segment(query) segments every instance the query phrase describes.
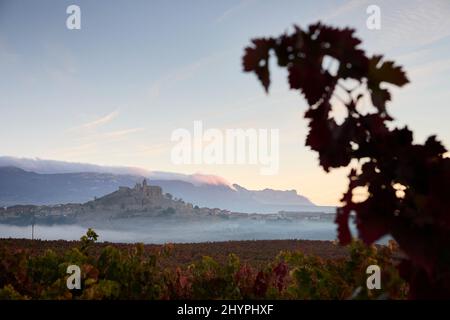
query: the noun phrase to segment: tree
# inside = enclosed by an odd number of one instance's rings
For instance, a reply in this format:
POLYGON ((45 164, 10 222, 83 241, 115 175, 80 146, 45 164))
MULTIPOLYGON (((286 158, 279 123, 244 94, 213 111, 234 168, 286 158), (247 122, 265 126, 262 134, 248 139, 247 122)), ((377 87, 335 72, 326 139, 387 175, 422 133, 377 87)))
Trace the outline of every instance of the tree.
POLYGON ((91 228, 88 228, 88 229, 85 235, 84 235, 80 238, 81 246, 81 250, 84 251, 86 250, 90 247, 96 242, 98 238, 98 234, 91 228))
POLYGON ((305 29, 295 26, 293 32, 284 34, 276 38, 261 38, 252 40, 243 57, 243 71, 255 73, 267 93, 270 85, 269 58, 274 55, 280 67, 287 69, 290 88, 302 92, 309 106, 304 115, 309 121, 309 132, 306 139, 306 145, 319 154, 320 165, 328 172, 331 168, 350 167, 348 190, 341 199, 342 205, 335 214, 340 244, 348 244, 352 237, 349 227, 353 212, 359 237, 367 244, 371 244, 383 236, 390 234, 399 244, 408 257, 399 265, 400 273, 410 285, 410 298, 450 298, 450 159, 443 156, 447 151, 434 135, 429 137, 424 144, 413 143, 413 133, 407 128, 393 128, 387 125, 393 121, 386 108, 387 102, 391 100, 390 87, 395 86, 401 87, 408 83, 408 78, 402 68, 391 61, 387 61, 380 55, 368 56, 359 46, 361 42, 354 34, 354 29, 336 28, 317 23, 305 29), (339 101, 346 106, 347 115, 341 124, 331 114, 334 101, 339 101), (367 198, 361 201, 355 200, 354 191, 362 188, 366 190, 367 198), (335 69, 323 65, 331 61, 335 69))

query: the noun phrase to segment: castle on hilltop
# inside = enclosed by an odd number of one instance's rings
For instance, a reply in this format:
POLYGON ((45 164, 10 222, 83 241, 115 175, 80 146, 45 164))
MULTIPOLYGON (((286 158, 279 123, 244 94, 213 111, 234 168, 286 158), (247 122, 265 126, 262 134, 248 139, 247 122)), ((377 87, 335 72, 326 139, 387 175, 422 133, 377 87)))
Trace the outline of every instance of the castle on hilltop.
POLYGON ((136 183, 135 187, 132 189, 136 192, 138 192, 142 194, 147 197, 156 199, 162 197, 162 188, 158 186, 151 186, 147 184, 147 180, 145 178, 142 183, 136 183))
POLYGON ((183 200, 174 198, 169 194, 164 194, 161 186, 150 186, 145 178, 141 183, 136 183, 134 187, 120 186, 118 190, 82 204, 65 204, 50 206, 36 206, 30 205, 26 206, 22 205, 5 208, 0 208, 0 221, 26 221, 31 224, 36 217, 48 223, 53 223, 53 221, 58 221, 64 223, 76 221, 109 221, 115 218, 119 219, 137 217, 167 217, 182 216, 186 217, 215 216, 228 217, 229 212, 218 209, 200 208, 190 203, 185 203, 183 200))
POLYGON ((116 191, 95 200, 95 207, 102 206, 110 208, 117 207, 121 209, 136 209, 148 206, 162 206, 166 201, 161 187, 157 186, 152 186, 148 184, 146 178, 141 183, 137 182, 133 188, 122 186, 116 191))

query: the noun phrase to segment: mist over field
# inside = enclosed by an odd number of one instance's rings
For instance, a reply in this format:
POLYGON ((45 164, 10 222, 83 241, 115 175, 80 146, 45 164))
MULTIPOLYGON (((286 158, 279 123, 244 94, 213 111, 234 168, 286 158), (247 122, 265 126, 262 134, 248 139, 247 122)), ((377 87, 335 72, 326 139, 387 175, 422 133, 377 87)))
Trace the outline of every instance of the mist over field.
MULTIPOLYGON (((177 243, 190 242, 198 242, 240 240, 304 239, 315 240, 336 240, 336 227, 332 220, 322 221, 305 220, 291 221, 217 221, 180 223, 147 221, 134 218, 132 222, 124 220, 116 220, 109 222, 108 226, 82 225, 54 225, 50 226, 42 225, 36 225, 34 229, 34 238, 45 240, 78 240, 86 231, 88 227, 93 227, 99 235, 99 241, 132 243, 138 242, 159 244, 169 242, 177 243)), ((0 224, 0 238, 31 238, 31 226, 17 226, 0 224)))

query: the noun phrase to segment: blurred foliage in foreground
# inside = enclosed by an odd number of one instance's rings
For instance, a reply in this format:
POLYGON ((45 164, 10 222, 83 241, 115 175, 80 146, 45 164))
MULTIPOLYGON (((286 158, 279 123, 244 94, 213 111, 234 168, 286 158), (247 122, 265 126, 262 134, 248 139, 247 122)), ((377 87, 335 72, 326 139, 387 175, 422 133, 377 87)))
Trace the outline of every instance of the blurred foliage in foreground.
POLYGON ((281 252, 275 260, 260 268, 256 268, 241 263, 236 255, 230 254, 226 263, 220 263, 207 256, 189 265, 170 268, 163 263, 171 254, 171 245, 165 245, 156 253, 149 255, 144 254, 144 247, 141 243, 126 250, 108 246, 99 253, 94 253, 93 247, 98 235, 92 230, 88 230, 87 234, 81 238, 80 245, 58 254, 51 249, 38 256, 30 255, 27 249, 6 247, 0 247, 0 299, 404 299, 407 294, 407 286, 399 277, 394 258, 397 248, 392 243, 387 246, 366 246, 359 242, 352 242, 348 247, 349 257, 345 259, 325 260, 315 256, 307 256, 300 252, 281 252), (378 290, 368 290, 366 286, 366 267, 373 264, 380 266, 382 273, 382 288, 378 290), (82 290, 67 290, 66 281, 70 275, 66 273, 67 267, 73 264, 80 266, 82 290))

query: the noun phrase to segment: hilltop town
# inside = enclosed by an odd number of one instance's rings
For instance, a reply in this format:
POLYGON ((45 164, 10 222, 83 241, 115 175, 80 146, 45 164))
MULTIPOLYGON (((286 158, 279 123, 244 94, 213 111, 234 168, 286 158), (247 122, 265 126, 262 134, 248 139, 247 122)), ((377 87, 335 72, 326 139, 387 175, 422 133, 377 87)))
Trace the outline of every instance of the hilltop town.
POLYGON ((94 223, 101 225, 106 222, 119 221, 119 219, 126 219, 131 222, 133 218, 150 218, 144 221, 172 220, 177 221, 194 220, 205 221, 236 219, 245 219, 271 221, 288 221, 300 219, 310 219, 315 220, 330 219, 330 214, 315 212, 297 212, 281 211, 277 213, 267 214, 233 212, 216 208, 201 207, 174 197, 168 193, 164 193, 162 187, 149 185, 145 178, 141 183, 137 183, 133 188, 127 187, 120 187, 114 192, 81 204, 74 203, 51 205, 17 205, 0 208, 0 223, 19 225, 43 224, 47 225, 58 224, 90 224, 94 223))
POLYGON ((139 217, 166 218, 188 218, 192 219, 196 217, 213 216, 225 218, 229 216, 230 212, 226 210, 205 208, 201 208, 185 201, 175 198, 170 193, 163 193, 162 187, 149 185, 145 178, 142 183, 137 183, 133 188, 125 187, 121 187, 116 191, 104 196, 82 204, 62 204, 47 206, 25 205, 17 205, 9 207, 0 208, 0 222, 21 225, 27 225, 34 222, 38 222, 47 224, 58 223, 75 223, 87 220, 102 220, 139 217))

